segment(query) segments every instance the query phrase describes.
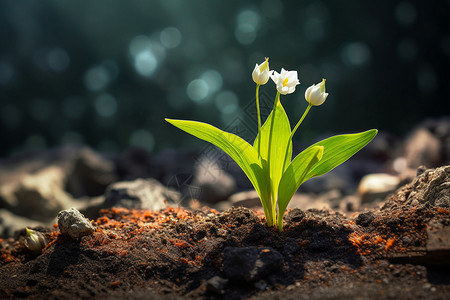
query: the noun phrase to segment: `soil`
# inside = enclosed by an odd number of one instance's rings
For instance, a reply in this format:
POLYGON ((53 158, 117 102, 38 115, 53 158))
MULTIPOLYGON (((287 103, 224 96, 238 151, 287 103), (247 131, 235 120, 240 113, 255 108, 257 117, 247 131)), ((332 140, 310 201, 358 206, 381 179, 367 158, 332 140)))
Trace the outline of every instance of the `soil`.
POLYGON ((18 232, 15 237, 0 241, 0 298, 61 299, 93 298, 98 299, 175 299, 179 298, 272 299, 450 299, 449 237, 450 213, 448 209, 424 205, 397 204, 392 198, 390 204, 380 209, 349 217, 331 211, 294 209, 286 212, 284 232, 266 226, 263 213, 243 208, 234 208, 221 213, 209 208, 193 211, 177 208, 170 208, 157 212, 116 208, 101 211, 101 216, 92 222, 97 230, 91 235, 75 240, 61 234, 56 224, 51 228, 32 228, 43 233, 49 243, 38 256, 31 254, 24 245, 25 231, 18 232))

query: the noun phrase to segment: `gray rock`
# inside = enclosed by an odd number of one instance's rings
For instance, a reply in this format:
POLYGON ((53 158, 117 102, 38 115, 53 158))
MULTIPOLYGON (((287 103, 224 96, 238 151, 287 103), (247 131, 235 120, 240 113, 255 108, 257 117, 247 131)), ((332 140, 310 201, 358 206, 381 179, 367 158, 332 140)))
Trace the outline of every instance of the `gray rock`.
POLYGON ((193 180, 191 186, 200 188, 199 199, 202 202, 213 204, 227 199, 236 189, 236 183, 233 177, 230 175, 214 161, 207 158, 201 158, 195 168, 193 180))
POLYGON ((399 177, 393 175, 381 173, 377 173, 375 174, 370 174, 363 177, 358 187, 358 193, 361 198, 361 202, 364 203, 372 202, 378 199, 383 199, 389 194, 396 190, 401 182, 399 177))
POLYGON ((74 199, 68 193, 63 190, 64 180, 65 175, 63 170, 56 166, 49 166, 36 172, 24 173, 18 173, 14 179, 8 180, 0 185, 0 206, 5 208, 17 215, 43 222, 48 222, 53 219, 56 214, 61 210, 74 205, 74 199))
POLYGON ((229 197, 227 201, 229 201, 231 205, 236 207, 240 206, 250 208, 261 207, 262 205, 258 194, 255 190, 251 190, 249 191, 245 191, 233 194, 233 195, 229 197))
POLYGON ((104 206, 109 207, 118 206, 133 209, 147 209, 156 211, 167 207, 167 203, 178 204, 182 196, 177 192, 164 186, 156 180, 152 179, 138 179, 133 181, 128 181, 113 183, 106 189, 104 206))
POLYGON ((403 146, 404 156, 405 157, 407 166, 414 169, 421 165, 425 165, 429 167, 436 167, 441 163, 442 159, 443 151, 441 141, 427 129, 421 126, 414 131, 405 141, 403 146))
POLYGON ((389 197, 382 209, 387 209, 391 207, 400 205, 417 206, 423 206, 425 205, 435 207, 450 208, 450 165, 432 169, 427 169, 426 171, 422 172, 409 184, 402 187, 389 197))
POLYGON ((225 288, 228 283, 228 279, 223 278, 219 276, 215 276, 206 281, 206 285, 207 291, 210 292, 218 294, 223 294, 225 288))
POLYGON ((0 209, 0 236, 7 237, 13 236, 14 232, 21 230, 26 227, 35 227, 45 225, 49 225, 51 224, 46 224, 33 220, 16 215, 5 209, 0 209))
POLYGON ((259 248, 255 247, 246 247, 242 248, 236 247, 228 247, 224 249, 223 260, 223 270, 227 278, 238 281, 243 280, 249 282, 255 282, 274 271, 281 268, 284 261, 283 256, 277 251, 272 248, 268 247, 259 248))
POLYGON ((76 198, 84 196, 98 196, 104 193, 107 186, 111 183, 117 180, 115 173, 115 167, 114 163, 106 159, 91 149, 86 147, 84 147, 75 152, 71 160, 71 167, 67 173, 66 185, 65 189, 76 198))
POLYGON ((62 211, 58 213, 58 226, 62 234, 70 235, 73 239, 81 238, 80 237, 92 234, 95 230, 90 221, 81 214, 77 209, 73 208, 69 208, 69 209, 62 211))

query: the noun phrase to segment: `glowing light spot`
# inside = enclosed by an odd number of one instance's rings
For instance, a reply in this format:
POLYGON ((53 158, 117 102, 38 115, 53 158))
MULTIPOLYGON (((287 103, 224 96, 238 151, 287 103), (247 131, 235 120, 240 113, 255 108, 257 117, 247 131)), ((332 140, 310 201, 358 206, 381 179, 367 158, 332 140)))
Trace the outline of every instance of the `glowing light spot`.
POLYGON ((192 101, 196 102, 200 102, 205 99, 208 95, 209 90, 208 88, 208 84, 202 79, 195 79, 188 84, 186 92, 188 96, 192 101))
POLYGON ((223 81, 222 77, 220 73, 214 70, 209 70, 205 72, 200 76, 200 80, 204 80, 208 87, 208 92, 213 93, 217 91, 222 87, 223 81))
POLYGON ((238 14, 237 19, 237 25, 235 31, 235 36, 239 43, 246 45, 253 43, 257 36, 257 31, 260 25, 260 16, 255 11, 251 10, 244 10, 238 14))
POLYGON ((116 114, 117 110, 117 103, 116 99, 112 96, 108 94, 101 94, 96 98, 95 103, 95 108, 98 114, 99 115, 107 118, 112 117, 116 114))
POLYGON ((162 45, 167 48, 169 49, 178 47, 181 42, 182 37, 181 33, 177 28, 173 27, 168 27, 161 31, 160 36, 160 40, 162 45))
POLYGON ((134 66, 136 70, 140 75, 145 76, 150 76, 156 71, 158 64, 157 60, 153 53, 147 50, 142 52, 137 55, 135 59, 134 66))
POLYGON ((112 79, 108 70, 105 66, 100 65, 90 68, 85 74, 84 79, 84 83, 87 89, 91 90, 92 91, 99 91, 106 87, 106 86, 111 80, 112 79))
POLYGON ((341 53, 341 57, 344 63, 350 65, 357 66, 361 66, 369 62, 371 58, 371 53, 369 48, 366 44, 359 42, 354 42, 347 45, 342 49, 341 53))
POLYGON ((51 69, 56 72, 61 72, 65 70, 66 70, 69 65, 70 61, 70 57, 69 56, 65 50, 60 48, 55 48, 50 51, 47 58, 48 64, 51 69))
POLYGON ((216 96, 215 100, 215 104, 221 113, 226 114, 231 114, 235 112, 238 108, 239 102, 238 98, 235 93, 234 93, 230 91, 222 91, 216 96))

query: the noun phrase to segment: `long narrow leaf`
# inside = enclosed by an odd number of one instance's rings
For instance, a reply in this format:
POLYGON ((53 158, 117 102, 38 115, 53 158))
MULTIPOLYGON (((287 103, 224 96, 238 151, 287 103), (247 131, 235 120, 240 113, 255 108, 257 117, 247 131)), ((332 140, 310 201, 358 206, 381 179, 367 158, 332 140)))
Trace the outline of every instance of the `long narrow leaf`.
MULTIPOLYGON (((334 136, 321 141, 314 144, 309 147, 305 151, 312 147, 323 146, 324 150, 323 156, 319 163, 318 163, 311 168, 304 180, 305 181, 311 178, 325 174, 341 164, 347 160, 371 141, 376 135, 378 131, 375 128, 364 132, 353 134, 347 134, 334 136)), ((303 152, 299 154, 302 155, 303 152)))
POLYGON ((312 167, 322 159, 324 151, 324 146, 315 146, 307 149, 295 158, 284 172, 280 182, 278 193, 278 226, 281 232, 283 221, 283 216, 287 206, 293 196, 303 181, 311 167, 312 167))
POLYGON ((197 137, 198 138, 209 142, 220 148, 232 158, 241 168, 247 176, 262 199, 268 199, 266 188, 262 188, 267 185, 266 178, 262 170, 262 164, 257 152, 250 144, 238 136, 221 130, 211 125, 205 123, 193 121, 182 120, 166 119, 166 121, 186 132, 197 137))

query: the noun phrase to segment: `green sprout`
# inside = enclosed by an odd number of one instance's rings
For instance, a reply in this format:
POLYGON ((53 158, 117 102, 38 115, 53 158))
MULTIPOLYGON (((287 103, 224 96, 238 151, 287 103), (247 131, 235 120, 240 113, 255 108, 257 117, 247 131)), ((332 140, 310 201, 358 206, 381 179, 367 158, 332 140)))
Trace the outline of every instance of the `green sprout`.
POLYGON ((325 91, 325 78, 321 82, 308 88, 305 93, 305 98, 308 103, 306 110, 293 129, 280 100, 280 95, 292 94, 299 83, 296 71, 287 71, 282 68, 281 73, 270 71, 267 57, 261 65, 256 64, 252 76, 256 85, 256 101, 258 124, 258 132, 252 146, 237 135, 223 131, 211 125, 200 122, 185 120, 165 119, 171 124, 188 133, 213 144, 221 149, 226 153, 237 163, 247 176, 258 194, 262 204, 268 226, 277 226, 279 230, 283 231, 283 217, 289 202, 302 183, 310 179, 324 174, 330 171, 347 160, 371 141, 377 134, 378 130, 374 129, 359 133, 339 135, 328 138, 312 145, 292 159, 292 139, 298 128, 312 107, 323 104, 328 95, 325 91), (266 84, 269 77, 275 82, 277 90, 273 108, 262 126, 259 105, 259 86, 266 84))

